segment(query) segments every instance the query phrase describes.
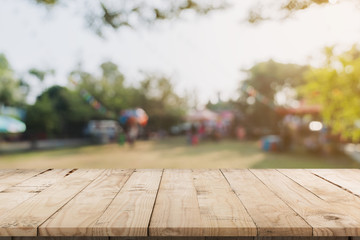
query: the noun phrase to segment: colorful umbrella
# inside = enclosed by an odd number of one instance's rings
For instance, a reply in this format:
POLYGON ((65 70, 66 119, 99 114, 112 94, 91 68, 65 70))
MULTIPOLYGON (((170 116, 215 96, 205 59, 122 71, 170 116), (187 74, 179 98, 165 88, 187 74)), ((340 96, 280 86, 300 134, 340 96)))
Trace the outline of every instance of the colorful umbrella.
POLYGON ((17 133, 24 132, 26 129, 26 125, 22 122, 14 118, 7 116, 0 116, 0 133, 17 133))
POLYGON ((137 109, 132 109, 124 110, 121 114, 120 118, 119 119, 120 123, 124 125, 125 124, 129 122, 131 122, 130 123, 134 121, 138 123, 142 126, 144 126, 147 124, 148 120, 148 116, 144 110, 140 108, 135 108, 137 109))

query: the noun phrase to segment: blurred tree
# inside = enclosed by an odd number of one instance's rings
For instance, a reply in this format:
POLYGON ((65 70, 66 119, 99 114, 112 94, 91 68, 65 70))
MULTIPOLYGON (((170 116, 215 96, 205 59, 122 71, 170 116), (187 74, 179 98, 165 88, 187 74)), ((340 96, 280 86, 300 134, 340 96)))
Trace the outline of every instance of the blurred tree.
MULTIPOLYGON (((323 5, 325 6, 329 4, 335 4, 339 1, 335 0, 285 0, 281 1, 275 0, 273 1, 257 1, 254 5, 250 10, 246 19, 248 22, 253 24, 262 22, 266 20, 282 20, 286 19, 290 17, 295 13, 309 8, 314 5, 323 5)), ((359 4, 357 0, 346 0, 355 4, 359 4)))
POLYGON ((27 110, 26 124, 28 133, 32 135, 44 134, 48 137, 77 137, 82 136, 84 128, 90 119, 100 118, 99 114, 84 101, 79 94, 64 87, 58 86, 53 86, 48 89, 38 97, 34 105, 29 106, 27 110))
POLYGON ((139 105, 146 111, 149 116, 149 120, 148 127, 153 130, 160 130, 158 129, 169 130, 173 126, 183 122, 183 118, 186 112, 188 106, 186 98, 182 98, 176 93, 174 89, 174 85, 169 78, 164 76, 151 74, 147 74, 142 82, 139 90, 140 94, 140 100, 139 105))
POLYGON ((301 94, 314 103, 321 104, 323 108, 322 113, 323 118, 326 124, 330 125, 334 133, 356 141, 360 141, 360 65, 360 49, 354 45, 350 50, 340 54, 334 54, 332 47, 325 48, 326 63, 320 68, 312 68, 305 74, 306 84, 299 88, 301 94))
POLYGON ((77 84, 76 89, 80 92, 83 88, 92 95, 99 101, 107 108, 117 114, 122 110, 135 107, 138 105, 139 94, 138 90, 131 86, 126 86, 124 82, 125 80, 124 76, 119 70, 117 65, 111 62, 106 62, 101 65, 101 76, 99 77, 95 76, 80 69, 74 71, 70 74, 69 79, 77 84))
MULTIPOLYGON (((158 21, 177 18, 181 17, 182 13, 191 12, 202 15, 206 14, 211 11, 225 8, 227 5, 224 1, 216 0, 209 1, 193 0, 167 0, 153 1, 151 2, 143 0, 123 0, 119 1, 109 0, 103 0, 94 2, 85 1, 84 12, 87 25, 100 36, 103 36, 104 29, 108 28, 113 29, 117 29, 124 26, 133 27, 142 26, 145 24, 152 24, 158 21)), ((49 7, 53 7, 65 2, 64 0, 32 0, 37 3, 49 7)))
POLYGON ((169 78, 152 74, 145 74, 144 80, 141 81, 138 88, 126 84, 124 76, 119 70, 117 65, 111 62, 106 62, 101 65, 101 76, 97 77, 80 69, 72 72, 69 77, 71 81, 76 83, 76 87, 77 91, 86 90, 106 107, 106 108, 114 113, 114 120, 122 110, 140 107, 146 111, 149 117, 148 127, 153 130, 164 129, 168 129, 181 121, 187 106, 186 100, 175 93, 173 84, 169 78))
POLYGON ((39 81, 43 82, 46 76, 50 74, 50 75, 54 75, 55 74, 55 70, 51 69, 47 70, 41 70, 36 68, 32 68, 27 72, 32 75, 36 77, 39 81))
POLYGON ((0 54, 0 105, 2 104, 10 106, 16 106, 23 105, 28 88, 26 84, 20 79, 16 78, 15 74, 10 65, 7 59, 4 54, 0 54))
POLYGON ((302 83, 303 83, 303 75, 309 67, 293 64, 283 64, 270 60, 268 61, 259 63, 245 71, 248 75, 247 79, 246 79, 240 83, 240 95, 238 105, 242 109, 240 109, 246 116, 247 121, 251 124, 252 127, 259 128, 266 128, 270 130, 275 131, 277 127, 277 117, 274 109, 275 97, 277 93, 289 88, 294 88, 302 83), (249 93, 243 90, 246 88, 243 86, 250 86, 254 88, 254 91, 249 93))

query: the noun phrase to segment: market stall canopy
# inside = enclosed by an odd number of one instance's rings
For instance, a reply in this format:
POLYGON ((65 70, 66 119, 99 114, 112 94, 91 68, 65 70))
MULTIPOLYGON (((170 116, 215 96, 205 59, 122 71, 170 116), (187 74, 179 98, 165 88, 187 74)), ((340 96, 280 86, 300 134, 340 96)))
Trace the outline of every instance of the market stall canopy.
POLYGON ((296 115, 314 114, 318 114, 322 111, 322 107, 321 105, 317 105, 311 104, 304 100, 301 100, 299 106, 294 108, 288 107, 277 107, 275 110, 278 114, 283 115, 291 114, 296 115))
POLYGON ((190 122, 211 121, 213 121, 217 120, 218 116, 218 114, 210 110, 206 109, 203 110, 196 110, 192 111, 186 116, 186 120, 190 122))
POLYGON ((0 115, 0 133, 20 133, 25 131, 26 129, 26 125, 22 122, 14 118, 7 116, 0 115))

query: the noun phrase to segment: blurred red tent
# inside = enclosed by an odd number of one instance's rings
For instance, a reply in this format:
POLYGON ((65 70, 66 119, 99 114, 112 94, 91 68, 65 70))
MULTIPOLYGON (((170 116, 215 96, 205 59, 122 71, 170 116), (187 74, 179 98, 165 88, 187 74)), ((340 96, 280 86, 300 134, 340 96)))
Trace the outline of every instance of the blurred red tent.
POLYGON ((206 109, 202 110, 196 110, 190 111, 188 115, 186 116, 186 120, 190 122, 194 122, 209 121, 216 121, 218 118, 218 114, 210 110, 206 109))

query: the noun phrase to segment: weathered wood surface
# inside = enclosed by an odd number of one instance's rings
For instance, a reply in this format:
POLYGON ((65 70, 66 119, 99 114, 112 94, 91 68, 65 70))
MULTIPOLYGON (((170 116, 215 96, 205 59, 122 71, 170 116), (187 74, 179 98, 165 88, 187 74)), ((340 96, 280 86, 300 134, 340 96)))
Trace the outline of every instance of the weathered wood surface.
POLYGON ((93 237, 93 239, 163 239, 163 237, 181 239, 191 237, 195 239, 257 239, 261 240, 272 239, 320 239, 324 237, 335 239, 359 239, 360 235, 360 169, 340 169, 336 170, 322 169, 271 169, 267 170, 237 169, 206 170, 146 169, 133 170, 129 169, 62 169, 24 170, 10 169, 0 171, 0 240, 12 237, 25 240, 31 237, 43 237, 48 240, 54 237, 93 237))

